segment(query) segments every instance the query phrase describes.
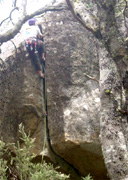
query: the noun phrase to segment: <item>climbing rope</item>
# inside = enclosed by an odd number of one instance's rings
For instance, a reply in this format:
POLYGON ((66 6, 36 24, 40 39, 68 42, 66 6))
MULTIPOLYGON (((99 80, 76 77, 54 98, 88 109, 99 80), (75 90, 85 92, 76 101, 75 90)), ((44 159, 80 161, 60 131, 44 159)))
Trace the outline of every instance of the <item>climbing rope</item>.
MULTIPOLYGON (((46 85, 46 78, 45 67, 45 63, 43 60, 42 67, 43 69, 42 70, 44 74, 43 85, 44 101, 45 116, 44 119, 44 140, 43 147, 42 158, 42 162, 43 164, 44 153, 46 145, 47 131, 47 100, 46 85)), ((30 42, 29 38, 25 43, 25 47, 29 53, 29 56, 30 54, 31 58, 35 58, 34 54, 35 55, 37 51, 37 41, 33 40, 35 41, 31 40, 30 42)), ((39 55, 38 53, 38 56, 39 60, 41 57, 39 55)), ((42 59, 41 60, 42 62, 42 59)))
POLYGON ((42 164, 43 162, 44 154, 43 154, 45 150, 46 144, 47 130, 47 123, 46 125, 47 121, 47 95, 46 88, 47 90, 46 85, 46 77, 45 68, 45 64, 44 62, 43 67, 44 78, 43 81, 43 85, 44 99, 44 107, 45 111, 44 124, 44 140, 43 147, 42 160, 42 164))

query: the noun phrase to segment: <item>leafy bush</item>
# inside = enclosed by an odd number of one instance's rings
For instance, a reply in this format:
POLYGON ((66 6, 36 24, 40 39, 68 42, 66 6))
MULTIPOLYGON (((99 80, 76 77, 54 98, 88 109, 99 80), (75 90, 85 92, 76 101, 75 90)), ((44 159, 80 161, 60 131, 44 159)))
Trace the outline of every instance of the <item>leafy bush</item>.
POLYGON ((89 174, 88 176, 87 176, 81 179, 84 180, 93 180, 89 174))
POLYGON ((6 178, 7 162, 7 161, 3 159, 2 159, 4 147, 5 147, 5 143, 2 141, 0 141, 0 158, 1 156, 0 161, 0 174, 1 180, 5 180, 6 178))
POLYGON ((53 169, 53 165, 45 163, 44 160, 42 163, 38 163, 36 164, 32 163, 32 159, 37 156, 31 152, 34 146, 34 139, 30 138, 30 134, 28 135, 27 136, 21 123, 21 125, 19 127, 19 132, 21 133, 22 137, 20 138, 24 143, 25 144, 21 146, 19 142, 19 140, 16 145, 12 143, 13 144, 8 144, 6 145, 1 139, 0 144, 0 180, 7 180, 8 178, 18 180, 16 179, 25 180, 65 180, 69 178, 70 177, 66 175, 59 172, 58 173, 54 167, 53 169), (11 158, 10 163, 2 157, 6 154, 7 157, 11 156, 11 158), (12 148, 15 155, 13 156, 12 157, 9 149, 12 148))
MULTIPOLYGON (((30 134, 27 135, 25 132, 24 128, 21 123, 21 125, 19 127, 19 131, 21 134, 22 135, 20 139, 24 142, 22 146, 18 140, 17 144, 11 143, 5 144, 1 139, 0 144, 0 180, 9 180, 7 179, 14 180, 40 180, 64 180, 69 179, 69 176, 68 176, 57 171, 57 168, 53 168, 53 165, 51 164, 47 164, 47 163, 43 161, 43 156, 42 159, 42 163, 32 163, 33 158, 37 157, 35 156, 37 155, 32 153, 32 152, 34 145, 34 139, 30 138, 30 134), (12 152, 9 151, 11 150, 12 152)), ((88 177, 82 178, 82 180, 92 180, 90 175, 86 176, 88 177)))

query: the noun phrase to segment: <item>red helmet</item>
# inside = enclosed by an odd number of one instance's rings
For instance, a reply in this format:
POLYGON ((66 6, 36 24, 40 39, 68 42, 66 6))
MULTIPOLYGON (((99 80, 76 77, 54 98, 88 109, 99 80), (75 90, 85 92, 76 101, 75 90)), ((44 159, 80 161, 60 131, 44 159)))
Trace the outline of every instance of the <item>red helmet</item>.
POLYGON ((35 25, 36 21, 36 19, 32 18, 34 19, 30 19, 28 22, 29 25, 32 26, 30 25, 35 25))

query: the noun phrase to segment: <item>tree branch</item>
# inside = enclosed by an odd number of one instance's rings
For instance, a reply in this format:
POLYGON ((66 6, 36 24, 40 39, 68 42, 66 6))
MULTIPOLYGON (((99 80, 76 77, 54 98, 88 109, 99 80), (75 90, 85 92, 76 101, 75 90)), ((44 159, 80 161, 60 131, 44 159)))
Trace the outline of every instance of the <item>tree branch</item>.
POLYGON ((125 111, 121 109, 118 109, 119 112, 124 115, 128 115, 128 111, 125 111))
POLYGON ((16 7, 17 0, 14 0, 14 7, 16 7))
POLYGON ((19 31, 24 23, 31 18, 37 15, 45 13, 49 11, 60 11, 64 9, 66 7, 64 6, 53 6, 49 7, 51 6, 48 7, 46 6, 36 11, 29 15, 27 15, 23 13, 23 14, 22 18, 18 21, 19 22, 15 24, 14 28, 13 28, 2 35, 0 35, 0 41, 1 45, 2 43, 7 41, 13 38, 14 38, 14 37, 19 31))
POLYGON ((99 19, 94 15, 90 13, 86 10, 84 9, 86 11, 85 14, 88 14, 89 19, 86 19, 86 20, 82 18, 81 13, 75 11, 74 4, 70 1, 72 0, 66 0, 68 6, 75 19, 79 22, 80 22, 80 24, 94 35, 97 37, 95 38, 102 39, 102 36, 99 29, 99 19))
POLYGON ((9 17, 8 17, 1 22, 0 25, 1 26, 6 20, 10 19, 11 21, 12 17, 11 19, 12 13, 14 10, 19 10, 18 6, 17 8, 16 6, 15 8, 11 10, 9 17))
POLYGON ((96 81, 98 83, 100 82, 95 78, 90 76, 85 73, 84 74, 85 76, 92 80, 96 81))

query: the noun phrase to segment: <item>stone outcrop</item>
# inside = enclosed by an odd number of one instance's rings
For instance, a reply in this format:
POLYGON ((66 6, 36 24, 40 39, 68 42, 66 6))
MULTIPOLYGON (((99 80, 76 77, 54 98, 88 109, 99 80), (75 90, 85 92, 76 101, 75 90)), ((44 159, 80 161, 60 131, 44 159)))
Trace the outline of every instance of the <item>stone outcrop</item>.
MULTIPOLYGON (((95 174, 95 176, 105 179, 106 175, 102 158, 101 148, 99 138, 99 112, 100 104, 99 91, 99 87, 98 82, 88 78, 86 74, 98 79, 99 75, 98 66, 98 60, 97 53, 96 40, 92 38, 91 34, 89 33, 83 28, 73 19, 71 14, 66 10, 59 13, 54 13, 47 15, 47 22, 50 17, 50 21, 46 27, 45 31, 47 32, 46 36, 47 54, 47 90, 48 112, 48 121, 50 136, 51 143, 54 151, 75 167, 83 175, 87 173, 95 174)), ((43 24, 45 25, 45 21, 43 24)))
POLYGON ((66 0, 75 18, 87 29, 98 39, 99 45, 99 62, 100 82, 99 80, 100 92, 101 109, 100 118, 100 130, 102 149, 103 154, 109 177, 113 180, 128 179, 128 148, 127 144, 128 124, 127 120, 128 110, 128 86, 127 82, 128 66, 128 55, 127 51, 128 47, 127 41, 128 31, 127 1, 124 0, 120 1, 115 1, 111 0, 109 1, 103 0, 89 1, 85 0, 85 1, 82 0, 78 1, 66 0))
POLYGON ((11 56, 3 63, 1 61, 1 66, 0 81, 1 85, 0 92, 0 133, 3 138, 4 136, 4 140, 8 141, 12 141, 16 142, 18 137, 18 124, 23 123, 25 127, 27 132, 31 132, 36 139, 36 143, 38 144, 36 148, 38 153, 39 153, 42 147, 43 140, 42 133, 43 128, 42 130, 43 123, 42 119, 44 115, 43 104, 43 89, 41 81, 36 73, 35 69, 32 65, 30 59, 27 57, 26 59, 23 49, 18 49, 17 57, 11 56))
MULTIPOLYGON (((81 176, 85 176, 90 173, 94 179, 106 180, 107 176, 101 149, 99 134, 99 120, 100 108, 99 85, 98 81, 99 77, 99 69, 97 48, 98 44, 97 40, 77 22, 75 21, 68 8, 66 7, 65 9, 59 12, 47 12, 44 16, 39 18, 41 22, 45 37, 45 43, 47 51, 46 71, 47 91, 48 125, 50 147, 55 154, 57 156, 72 166, 81 176)), ((43 120, 45 112, 44 111, 43 86, 42 82, 29 58, 24 51, 22 43, 22 34, 18 34, 13 41, 18 46, 17 53, 15 47, 11 41, 2 46, 2 58, 4 62, 1 60, 0 82, 1 86, 0 91, 0 133, 4 138, 5 141, 11 141, 15 142, 18 138, 18 125, 22 122, 24 125, 27 132, 30 131, 32 137, 36 138, 35 147, 35 151, 39 156, 42 151, 44 132, 44 124, 43 120)), ((53 161, 48 150, 45 155, 53 161)))

